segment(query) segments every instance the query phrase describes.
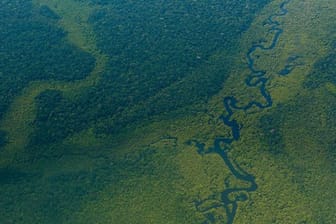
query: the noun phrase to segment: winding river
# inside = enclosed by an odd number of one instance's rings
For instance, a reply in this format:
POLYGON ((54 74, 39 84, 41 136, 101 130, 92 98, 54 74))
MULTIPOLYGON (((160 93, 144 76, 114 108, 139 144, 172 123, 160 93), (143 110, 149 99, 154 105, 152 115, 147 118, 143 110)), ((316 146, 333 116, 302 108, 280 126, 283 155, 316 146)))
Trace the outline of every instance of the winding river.
MULTIPOLYGON (((252 192, 257 190, 258 186, 253 175, 246 172, 242 169, 234 161, 229 158, 228 153, 230 146, 234 141, 238 141, 240 138, 241 125, 233 117, 235 111, 246 111, 253 107, 263 109, 271 107, 273 103, 272 98, 266 88, 267 79, 265 70, 260 70, 255 67, 255 61, 253 55, 256 50, 260 50, 267 51, 275 48, 283 31, 280 27, 280 23, 275 19, 278 17, 285 16, 288 12, 286 5, 292 0, 286 0, 280 4, 280 12, 271 15, 265 20, 263 25, 270 27, 268 32, 273 34, 272 40, 268 43, 261 39, 258 44, 253 44, 248 51, 246 55, 250 73, 246 79, 245 82, 248 87, 259 87, 260 93, 265 100, 265 102, 250 101, 246 106, 237 106, 238 101, 235 97, 231 96, 224 97, 223 102, 226 113, 220 116, 221 122, 230 128, 232 133, 232 137, 217 137, 214 139, 213 146, 205 150, 205 145, 195 140, 189 140, 189 144, 194 143, 198 149, 198 153, 202 155, 213 153, 218 154, 222 159, 234 177, 240 180, 248 183, 249 187, 240 187, 228 188, 221 192, 220 203, 216 203, 205 209, 199 209, 200 205, 205 201, 194 202, 198 211, 207 213, 207 220, 204 224, 217 222, 218 220, 208 211, 220 207, 224 207, 226 212, 227 217, 226 224, 233 224, 239 202, 248 200, 247 192, 252 192)), ((287 75, 294 69, 295 65, 289 63, 285 68, 278 73, 281 76, 287 75)), ((295 55, 287 61, 292 62, 297 58, 295 55)))

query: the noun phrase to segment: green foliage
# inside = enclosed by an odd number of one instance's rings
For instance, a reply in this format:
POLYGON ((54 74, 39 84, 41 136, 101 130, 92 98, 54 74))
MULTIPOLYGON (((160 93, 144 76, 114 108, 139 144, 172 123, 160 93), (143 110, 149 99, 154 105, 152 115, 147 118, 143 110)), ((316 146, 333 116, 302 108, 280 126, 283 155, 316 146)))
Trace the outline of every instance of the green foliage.
MULTIPOLYGON (((104 209, 85 217, 76 217, 76 212, 81 209, 83 200, 89 200, 93 202, 99 197, 98 192, 104 191, 105 187, 112 186, 117 191, 122 193, 127 199, 133 190, 150 188, 145 181, 142 186, 134 185, 140 180, 150 179, 155 180, 169 187, 177 180, 181 178, 177 169, 172 162, 177 152, 176 148, 168 142, 168 146, 161 146, 154 143, 143 148, 139 148, 130 153, 126 153, 121 156, 116 156, 107 152, 92 148, 79 148, 73 145, 40 146, 32 147, 26 152, 28 161, 35 160, 34 164, 30 163, 31 167, 23 168, 27 171, 12 168, 0 169, 0 192, 1 196, 0 205, 4 208, 0 212, 0 222, 4 223, 9 219, 16 223, 27 223, 27 221, 35 222, 37 220, 43 223, 87 223, 86 219, 101 220, 98 216, 104 209), (23 218, 14 215, 23 208, 23 218), (132 183, 126 183, 131 179, 135 181, 132 183), (16 193, 21 191, 21 195, 16 193), (80 168, 76 168, 78 164, 80 168)), ((117 195, 116 193, 109 195, 109 199, 117 195)), ((175 206, 178 207, 181 201, 177 201, 175 206)), ((110 205, 116 206, 115 202, 110 205)), ((109 219, 104 219, 103 223, 109 219)), ((157 202, 158 207, 161 204, 157 202)), ((137 194, 141 194, 140 190, 137 194)))
POLYGON ((284 144, 281 127, 285 119, 284 115, 285 116, 284 112, 288 109, 281 105, 274 110, 273 109, 273 113, 265 115, 260 118, 259 128, 263 131, 262 140, 266 144, 268 149, 271 154, 276 155, 283 152, 285 146, 284 144))
POLYGON ((6 146, 7 140, 6 133, 7 132, 0 130, 0 150, 5 144, 6 146))
POLYGON ((20 0, 10 1, 0 1, 0 43, 1 49, 0 72, 0 118, 3 116, 13 98, 30 82, 36 80, 61 80, 70 81, 84 78, 92 69, 94 65, 94 58, 90 55, 65 42, 65 32, 57 26, 54 22, 56 15, 51 15, 51 11, 44 6, 39 10, 35 10, 32 5, 31 1, 20 0))
POLYGON ((322 84, 329 82, 336 84, 336 45, 335 48, 324 58, 320 59, 314 64, 314 68, 305 81, 304 86, 311 89, 319 87, 322 84))
POLYGON ((29 177, 30 175, 19 170, 14 169, 10 168, 0 168, 0 185, 9 184, 17 184, 23 181, 24 179, 29 177))
MULTIPOLYGON (((59 128, 53 124, 50 124, 50 120, 60 120, 60 116, 56 117, 52 111, 55 107, 60 104, 63 99, 62 92, 55 90, 46 90, 39 95, 36 99, 37 111, 37 117, 35 125, 39 128, 37 129, 35 134, 32 139, 32 143, 52 143, 59 139, 64 137, 67 135, 67 131, 59 128)), ((55 121, 56 125, 59 122, 55 121)))
POLYGON ((286 152, 285 156, 278 158, 282 163, 283 161, 293 174, 292 181, 314 204, 311 209, 314 211, 314 223, 332 223, 336 220, 333 215, 335 211, 335 196, 336 184, 327 178, 334 178, 334 174, 336 170, 336 152, 335 147, 336 140, 335 136, 336 124, 335 116, 336 100, 335 96, 322 89, 317 90, 311 90, 310 94, 298 96, 294 101, 281 108, 280 110, 284 119, 282 123, 282 134, 286 140, 286 152))
MULTIPOLYGON (((7 111, 10 103, 29 82, 43 80, 53 82, 38 90, 21 101, 30 102, 37 95, 30 110, 35 121, 26 125, 34 129, 27 144, 23 141, 9 149, 10 132, 0 131, 0 156, 15 155, 6 165, 0 164, 0 223, 197 223, 217 222, 213 215, 225 216, 226 211, 219 206, 224 188, 244 186, 248 184, 232 175, 221 159, 213 154, 199 155, 195 146, 183 144, 191 138, 203 139, 207 148, 216 136, 225 135, 227 129, 216 120, 218 113, 223 113, 222 96, 215 96, 222 88, 225 95, 236 95, 244 100, 258 100, 253 91, 245 91, 243 67, 240 61, 241 53, 249 50, 240 38, 261 10, 270 0, 253 0, 221 1, 217 0, 181 1, 151 0, 147 1, 71 0, 71 6, 79 4, 96 9, 84 28, 92 26, 94 33, 79 34, 82 30, 68 24, 73 43, 80 40, 82 49, 87 49, 95 55, 95 48, 91 45, 97 41, 99 50, 108 56, 108 65, 97 66, 92 85, 72 85, 71 82, 85 78, 93 68, 95 61, 91 55, 80 50, 66 41, 66 32, 59 27, 68 23, 62 16, 67 5, 63 0, 37 1, 35 9, 29 0, 2 0, 0 6, 0 119, 7 111), (211 211, 196 210, 196 200, 204 201, 204 208, 213 204, 211 211), (85 48, 86 40, 90 40, 90 46, 85 48), (168 134, 179 138, 161 137, 168 134), (53 12, 62 4, 61 11, 53 12)), ((235 119, 242 122, 241 140, 234 144, 228 153, 237 168, 255 175, 259 191, 250 194, 247 202, 238 203, 237 224, 252 219, 251 223, 281 223, 296 220, 309 223, 333 223, 335 186, 332 181, 336 170, 335 162, 336 98, 320 85, 326 82, 335 83, 335 51, 318 61, 306 81, 306 90, 298 89, 293 83, 301 85, 301 79, 290 78, 301 66, 285 77, 271 77, 266 87, 274 100, 274 108, 236 113, 235 119), (292 100, 285 91, 301 92, 292 100), (276 98, 274 91, 285 96, 276 98), (284 100, 279 105, 276 99, 284 100)), ((285 28, 300 16, 290 12, 291 20, 285 20, 284 32, 275 51, 256 51, 256 68, 262 60, 267 71, 278 67, 263 58, 272 58, 280 63, 279 57, 296 50, 286 45, 291 36, 285 28)), ((253 39, 253 33, 267 30, 267 23, 262 30, 257 28, 245 37, 253 39)), ((85 21, 79 14, 78 25, 85 21)), ((20 116, 24 109, 13 114, 20 116)), ((305 41, 299 35, 296 41, 305 41)), ((301 4, 313 4, 312 0, 301 4)))
POLYGON ((46 5, 42 5, 40 8, 40 9, 39 13, 43 16, 47 17, 51 19, 57 20, 61 18, 60 16, 59 16, 47 6, 46 5))
POLYGON ((87 107, 83 107, 81 103, 73 102, 63 97, 62 92, 55 90, 46 90, 39 95, 36 99, 37 107, 37 112, 35 122, 36 130, 31 140, 31 144, 51 144, 57 141, 61 140, 70 135, 80 131, 87 127, 90 122, 87 111, 86 112, 87 107))
POLYGON ((204 103, 220 90, 230 71, 239 38, 249 25, 257 11, 261 9, 268 1, 249 1, 249 8, 245 8, 246 1, 229 1, 221 2, 214 0, 210 2, 181 1, 177 2, 157 1, 137 1, 105 2, 101 1, 93 3, 104 6, 92 15, 89 20, 95 31, 99 48, 109 56, 109 64, 102 76, 101 82, 96 86, 82 91, 78 97, 70 102, 65 101, 45 113, 54 115, 47 121, 42 121, 38 115, 36 123, 38 131, 35 135, 51 132, 60 133, 58 137, 48 139, 59 139, 93 124, 97 124, 96 133, 112 134, 129 125, 176 111, 188 112, 180 109, 186 107, 191 111, 199 110, 196 105, 204 103))
POLYGON ((266 1, 262 2, 258 7, 252 4, 250 9, 245 8, 245 1, 211 1, 126 1, 114 2, 110 5, 107 1, 97 1, 108 5, 91 16, 90 21, 93 25, 97 34, 99 48, 111 56, 110 65, 103 77, 104 81, 101 88, 108 92, 108 96, 113 96, 109 103, 117 102, 115 106, 132 105, 158 94, 164 88, 168 88, 176 83, 179 87, 172 87, 169 92, 160 97, 159 101, 165 101, 166 109, 158 110, 158 108, 152 109, 159 113, 174 110, 174 106, 179 107, 185 104, 189 105, 209 98, 220 89, 227 76, 230 65, 230 56, 234 51, 239 37, 252 20, 254 14, 266 1), (193 80, 184 80, 186 76, 194 76, 198 69, 213 62, 210 56, 217 52, 226 52, 223 62, 215 61, 214 68, 217 72, 202 70, 203 79, 194 78, 193 80), (165 100, 166 96, 176 95, 176 89, 191 89, 195 91, 188 92, 186 97, 182 94, 176 96, 177 100, 165 100), (179 102, 178 97, 185 97, 179 102))

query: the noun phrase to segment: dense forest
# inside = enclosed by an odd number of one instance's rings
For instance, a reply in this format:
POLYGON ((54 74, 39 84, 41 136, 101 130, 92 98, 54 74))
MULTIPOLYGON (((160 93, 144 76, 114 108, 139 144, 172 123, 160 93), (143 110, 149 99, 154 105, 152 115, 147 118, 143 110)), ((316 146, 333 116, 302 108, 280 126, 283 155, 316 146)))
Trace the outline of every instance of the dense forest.
POLYGON ((0 93, 0 118, 4 114, 13 98, 30 82, 38 80, 59 80, 70 81, 84 78, 94 66, 94 58, 65 41, 66 35, 65 31, 56 26, 58 17, 51 13, 50 9, 43 7, 40 9, 35 9, 30 1, 24 1, 16 0, 14 1, 1 1, 0 4, 0 30, 0 43, 1 47, 0 76, 1 82, 0 93))
POLYGON ((175 223, 225 224, 252 223, 336 223, 335 211, 336 129, 336 26, 335 1, 263 0, 184 0, 178 1, 158 0, 0 0, 0 208, 0 223, 118 223, 122 224, 175 223))
POLYGON ((38 102, 40 110, 37 114, 37 131, 35 139, 41 138, 51 142, 62 139, 68 135, 87 127, 100 120, 111 118, 98 125, 97 130, 98 134, 112 134, 129 124, 179 109, 197 104, 203 104, 220 90, 229 73, 230 65, 232 63, 235 46, 241 34, 246 30, 254 15, 268 1, 261 1, 251 4, 249 8, 245 7, 245 1, 219 3, 215 1, 211 3, 188 1, 184 2, 148 1, 135 2, 131 1, 111 2, 98 1, 94 4, 103 4, 104 8, 96 11, 90 16, 89 21, 97 34, 97 42, 99 49, 109 56, 108 65, 98 85, 82 92, 77 99, 70 100, 57 98, 59 102, 53 105, 48 105, 50 101, 54 102, 54 94, 45 93, 38 102), (205 7, 208 3, 212 7, 205 7), (244 15, 237 19, 237 15, 244 15))

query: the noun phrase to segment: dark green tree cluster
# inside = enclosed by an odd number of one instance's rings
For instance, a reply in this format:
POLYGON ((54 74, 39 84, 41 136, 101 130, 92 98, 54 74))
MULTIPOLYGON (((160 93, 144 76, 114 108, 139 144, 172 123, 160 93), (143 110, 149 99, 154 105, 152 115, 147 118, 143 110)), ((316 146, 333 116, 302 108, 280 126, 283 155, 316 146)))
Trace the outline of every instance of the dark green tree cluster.
POLYGON ((328 82, 332 82, 330 83, 336 84, 336 45, 331 52, 325 57, 317 61, 314 65, 314 67, 312 71, 307 77, 305 81, 304 86, 307 88, 316 88, 320 86, 322 84, 328 82))
POLYGON ((296 100, 286 105, 281 104, 276 107, 260 118, 258 127, 264 132, 260 139, 262 140, 271 154, 278 155, 284 153, 285 144, 283 136, 287 134, 285 129, 291 127, 303 130, 307 130, 311 134, 310 138, 317 139, 322 148, 328 151, 328 155, 330 155, 330 159, 336 161, 336 136, 335 138, 336 122, 335 118, 336 116, 336 96, 331 94, 326 91, 319 96, 318 95, 302 96, 299 95, 296 100), (321 121, 325 119, 325 123, 321 121))
POLYGON ((63 132, 64 136, 71 133, 65 130, 78 130, 93 123, 97 126, 96 133, 114 133, 126 126, 157 116, 172 114, 184 114, 191 111, 199 110, 198 105, 202 104, 219 91, 230 72, 230 66, 237 51, 238 41, 241 35, 247 28, 257 12, 269 1, 220 1, 216 0, 208 1, 127 1, 91 1, 95 4, 100 4, 101 8, 92 14, 89 21, 94 28, 99 48, 109 56, 109 63, 102 76, 101 82, 96 86, 83 91, 71 103, 64 101, 55 107, 50 107, 50 111, 44 113, 55 115, 46 121, 37 116, 38 133, 63 132))
MULTIPOLYGON (((62 92, 55 90, 46 90, 39 95, 36 99, 37 108, 37 112, 36 119, 34 124, 36 128, 31 140, 31 144, 48 144, 56 142, 59 140, 63 139, 69 135, 80 131, 87 127, 91 123, 89 113, 85 110, 89 107, 83 106, 82 102, 73 102, 63 97, 62 92)), ((95 105, 92 104, 93 108, 90 110, 94 112, 95 105)))
POLYGON ((0 150, 5 144, 6 146, 7 140, 7 136, 5 131, 0 130, 0 150))
POLYGON ((56 25, 57 19, 60 18, 46 6, 43 6, 39 9, 35 9, 30 0, 5 0, 0 2, 0 118, 3 116, 13 98, 30 82, 36 80, 59 80, 70 81, 84 78, 92 69, 95 62, 92 56, 67 43, 65 39, 66 33, 56 25))
MULTIPOLYGON (((109 106, 103 109, 111 112, 111 108, 121 108, 124 112, 118 117, 130 117, 130 121, 142 119, 151 116, 173 111, 183 107, 204 102, 220 90, 229 73, 232 56, 236 53, 236 48, 240 35, 249 25, 255 14, 267 1, 226 1, 214 0, 210 1, 150 1, 120 1, 116 2, 104 1, 97 2, 105 5, 104 9, 98 11, 90 18, 98 37, 98 46, 111 57, 109 68, 104 74, 100 89, 104 90, 106 94, 96 93, 105 104, 109 106), (220 51, 222 57, 214 58, 210 57, 220 51), (134 112, 132 112, 134 104, 138 104, 134 112), (250 4, 248 9, 245 5, 250 4)), ((114 130, 113 125, 105 129, 114 130)))
POLYGON ((286 107, 282 105, 278 105, 272 112, 261 117, 259 123, 259 128, 263 131, 262 134, 263 134, 261 138, 264 143, 265 143, 269 153, 276 155, 283 153, 284 147, 285 147, 283 139, 282 129, 282 125, 286 118, 286 107))

